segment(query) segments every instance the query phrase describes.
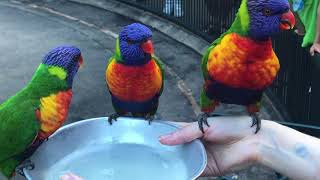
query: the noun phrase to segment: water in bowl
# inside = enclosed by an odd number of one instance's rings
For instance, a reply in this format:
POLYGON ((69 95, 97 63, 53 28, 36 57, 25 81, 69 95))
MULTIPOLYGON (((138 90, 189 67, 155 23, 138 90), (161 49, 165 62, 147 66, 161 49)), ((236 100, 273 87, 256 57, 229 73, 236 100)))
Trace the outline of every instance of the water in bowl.
POLYGON ((179 180, 183 180, 188 179, 187 170, 183 161, 174 152, 155 149, 147 146, 134 144, 113 144, 112 146, 108 145, 100 145, 89 149, 85 149, 71 154, 57 163, 48 170, 48 174, 46 174, 47 180, 57 180, 62 175, 71 172, 82 177, 86 180, 126 180, 130 179, 149 180, 151 179, 156 180, 172 179, 179 180))

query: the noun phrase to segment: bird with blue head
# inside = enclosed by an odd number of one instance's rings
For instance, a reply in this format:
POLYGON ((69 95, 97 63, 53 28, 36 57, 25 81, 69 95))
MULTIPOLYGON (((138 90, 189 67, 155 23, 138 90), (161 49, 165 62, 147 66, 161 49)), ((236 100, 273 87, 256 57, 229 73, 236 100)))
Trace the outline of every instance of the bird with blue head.
POLYGON ((45 56, 42 63, 48 66, 53 66, 62 68, 66 73, 67 77, 66 80, 69 87, 72 87, 74 77, 78 71, 79 67, 83 66, 83 59, 81 55, 81 51, 77 48, 72 46, 61 46, 56 48, 51 51, 45 56))
POLYGON ((110 115, 108 120, 110 124, 119 117, 130 113, 135 117, 142 117, 151 122, 158 109, 159 99, 162 93, 164 84, 164 72, 160 61, 154 54, 154 50, 152 40, 152 31, 147 27, 138 23, 133 23, 122 28, 116 41, 116 47, 115 54, 110 59, 106 71, 106 78, 107 86, 112 98, 112 102, 115 112, 114 114, 110 115))
POLYGON ((201 66, 205 82, 202 89, 200 97, 200 102, 202 113, 198 116, 199 127, 202 132, 205 132, 205 125, 208 125, 207 119, 220 103, 233 104, 246 106, 249 114, 252 118, 252 127, 256 125, 255 134, 261 129, 261 120, 259 113, 261 106, 261 100, 264 90, 270 86, 276 77, 280 67, 279 61, 272 47, 272 42, 271 37, 275 34, 285 30, 289 30, 293 28, 295 24, 295 20, 293 14, 290 10, 288 0, 242 0, 240 8, 234 21, 230 29, 211 44, 207 50, 203 57, 201 66))
MULTIPOLYGON (((261 40, 265 40, 274 34, 278 33, 282 30, 287 30, 292 29, 295 23, 294 17, 290 9, 289 4, 287 0, 247 0, 247 10, 249 18, 248 24, 249 28, 248 31, 248 35, 254 39, 261 40)), ((239 14, 240 17, 243 18, 242 16, 246 16, 244 12, 243 14, 239 14)))
MULTIPOLYGON (((72 98, 72 88, 73 80, 79 68, 83 62, 81 52, 77 47, 71 46, 60 46, 50 51, 44 58, 42 62, 34 74, 31 81, 19 92, 0 105, 0 172, 9 178, 14 174, 15 168, 27 159, 41 144, 45 140, 63 125, 68 115, 69 106, 72 98)), ((27 161, 29 166, 33 162, 27 161)), ((26 166, 24 162, 21 166, 26 166)))
POLYGON ((143 25, 138 23, 134 23, 123 28, 121 32, 119 34, 119 44, 122 57, 124 63, 128 65, 142 65, 146 63, 151 60, 151 57, 154 52, 153 47, 152 40, 152 33, 150 29, 143 25))

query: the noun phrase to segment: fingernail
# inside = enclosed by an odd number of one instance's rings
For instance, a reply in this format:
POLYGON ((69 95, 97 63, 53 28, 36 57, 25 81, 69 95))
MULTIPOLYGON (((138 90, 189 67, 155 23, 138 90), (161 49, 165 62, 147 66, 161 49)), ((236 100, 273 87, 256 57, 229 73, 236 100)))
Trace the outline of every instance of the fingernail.
POLYGON ((163 135, 159 137, 159 140, 162 141, 167 139, 171 137, 172 135, 173 134, 169 134, 167 135, 163 135))

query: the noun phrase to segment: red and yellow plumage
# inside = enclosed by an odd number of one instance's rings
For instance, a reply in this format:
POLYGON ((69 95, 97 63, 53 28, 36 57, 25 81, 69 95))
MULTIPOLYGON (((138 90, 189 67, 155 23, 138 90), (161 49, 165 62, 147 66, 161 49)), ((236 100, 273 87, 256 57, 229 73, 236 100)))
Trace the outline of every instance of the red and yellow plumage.
POLYGON ((107 69, 106 74, 106 78, 109 90, 112 92, 112 95, 123 101, 132 102, 143 102, 151 99, 159 93, 161 89, 163 79, 160 67, 157 64, 154 59, 151 60, 147 63, 143 65, 137 66, 128 66, 124 64, 118 63, 114 58, 110 63, 107 69))
POLYGON ((69 91, 61 91, 56 94, 51 94, 51 95, 47 97, 41 98, 40 102, 41 102, 40 108, 36 113, 37 118, 40 122, 41 126, 40 127, 40 131, 38 134, 38 139, 43 139, 47 138, 52 134, 59 128, 62 126, 66 119, 68 114, 69 106, 71 102, 72 96, 72 90, 67 90, 69 91))
POLYGON ((242 0, 237 16, 229 29, 217 39, 209 46, 202 59, 201 67, 205 83, 201 92, 200 101, 201 108, 204 113, 200 114, 198 118, 199 126, 200 130, 204 133, 203 124, 208 125, 207 121, 209 114, 214 111, 216 106, 220 103, 233 104, 246 106, 249 113, 252 117, 252 126, 257 125, 255 133, 259 131, 261 127, 261 119, 258 113, 260 109, 260 103, 265 89, 272 84, 280 68, 279 61, 272 48, 271 36, 283 30, 288 30, 295 26, 294 17, 286 0, 265 1, 253 0, 242 0))
POLYGON ((243 37, 234 33, 226 35, 218 45, 210 52, 207 65, 209 75, 219 82, 234 88, 242 88, 256 90, 264 89, 272 83, 275 78, 280 67, 279 61, 272 48, 272 44, 271 39, 267 41, 255 41, 247 37, 243 37))

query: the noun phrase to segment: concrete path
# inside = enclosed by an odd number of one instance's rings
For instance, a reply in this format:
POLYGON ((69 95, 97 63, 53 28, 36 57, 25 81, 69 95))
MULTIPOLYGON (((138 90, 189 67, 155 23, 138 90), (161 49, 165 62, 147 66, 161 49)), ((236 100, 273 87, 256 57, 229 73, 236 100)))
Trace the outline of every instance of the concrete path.
MULTIPOLYGON (((115 37, 122 26, 135 22, 127 18, 105 11, 95 8, 65 1, 60 0, 47 2, 25 1, 23 3, 14 1, 2 1, 0 4, 0 32, 1 36, 0 47, 0 52, 3 56, 0 60, 0 70, 2 74, 0 77, 0 102, 2 102, 26 85, 31 78, 34 71, 47 51, 56 46, 63 44, 70 44, 78 46, 82 51, 85 60, 85 64, 84 68, 80 70, 75 80, 74 87, 74 96, 69 115, 69 122, 95 117, 105 116, 113 112, 109 94, 106 89, 104 78, 104 74, 107 61, 112 55, 114 49, 115 37)), ((195 112, 185 95, 189 93, 182 80, 190 83, 193 89, 197 89, 201 82, 198 63, 200 59, 200 55, 193 51, 169 38, 161 33, 154 31, 154 40, 156 54, 167 64, 167 70, 168 70, 165 90, 160 102, 159 112, 160 116, 168 120, 186 120, 190 121, 195 118, 195 112), (187 62, 192 59, 192 63, 187 62), (169 68, 174 66, 175 69, 169 68)), ((194 94, 198 94, 197 90, 194 94)))

